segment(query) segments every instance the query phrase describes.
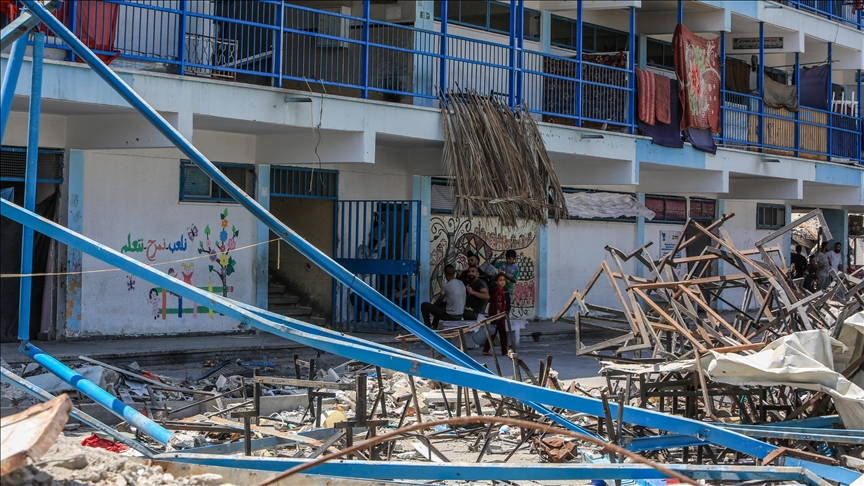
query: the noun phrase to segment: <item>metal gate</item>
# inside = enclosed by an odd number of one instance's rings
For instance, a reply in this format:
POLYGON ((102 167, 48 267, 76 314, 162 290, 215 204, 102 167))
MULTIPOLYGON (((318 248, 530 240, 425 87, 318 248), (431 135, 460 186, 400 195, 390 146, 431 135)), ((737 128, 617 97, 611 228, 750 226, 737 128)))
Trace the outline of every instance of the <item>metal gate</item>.
MULTIPOLYGON (((334 232, 335 260, 383 295, 416 317, 419 311, 419 296, 417 292, 419 281, 419 247, 420 201, 402 200, 385 201, 355 200, 337 201, 336 226, 334 232)), ((391 332, 396 330, 393 321, 341 284, 334 283, 333 326, 339 330, 358 332, 391 332)))

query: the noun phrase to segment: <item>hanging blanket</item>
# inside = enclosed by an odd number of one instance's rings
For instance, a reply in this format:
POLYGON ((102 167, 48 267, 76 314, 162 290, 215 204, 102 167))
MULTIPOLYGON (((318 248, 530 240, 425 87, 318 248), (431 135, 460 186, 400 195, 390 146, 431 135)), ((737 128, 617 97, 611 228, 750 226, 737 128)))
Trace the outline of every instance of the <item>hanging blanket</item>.
POLYGON ((682 148, 684 145, 681 135, 681 131, 679 127, 681 118, 681 109, 678 97, 676 94, 678 90, 678 83, 674 80, 669 80, 669 93, 667 96, 670 106, 670 124, 663 123, 658 120, 653 126, 638 120, 638 126, 640 131, 646 135, 652 137, 653 143, 661 146, 673 148, 682 148))
POLYGON ((680 130, 689 128, 708 129, 715 133, 720 133, 720 78, 718 66, 718 40, 708 40, 695 35, 682 24, 677 25, 673 39, 675 72, 679 83, 679 96, 683 109, 680 130))
POLYGON ((662 123, 667 124, 671 123, 670 78, 659 74, 654 75, 656 99, 655 107, 656 121, 662 123))
POLYGON ((638 92, 637 90, 639 120, 648 125, 654 126, 656 118, 655 105, 656 107, 656 90, 654 74, 649 71, 641 69, 636 69, 638 81, 638 92))
POLYGON ((796 87, 784 85, 766 77, 764 80, 764 91, 763 100, 766 106, 776 109, 786 108, 789 112, 797 112, 799 107, 796 87))
POLYGON ((828 111, 828 78, 831 71, 831 64, 824 64, 818 66, 801 68, 800 97, 800 106, 818 109, 824 111, 828 111))

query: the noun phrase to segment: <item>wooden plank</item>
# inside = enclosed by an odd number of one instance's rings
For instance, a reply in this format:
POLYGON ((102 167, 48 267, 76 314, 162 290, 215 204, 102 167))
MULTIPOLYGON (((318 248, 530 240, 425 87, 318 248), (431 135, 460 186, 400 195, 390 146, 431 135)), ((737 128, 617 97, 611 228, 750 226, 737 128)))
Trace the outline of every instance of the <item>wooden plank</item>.
POLYGON ((29 461, 35 462, 51 448, 67 423, 69 415, 73 408, 71 399, 64 393, 48 401, 37 404, 20 413, 0 418, 0 476, 4 476, 9 473, 27 465, 29 461))
POLYGON ((323 388, 345 390, 354 390, 356 385, 352 383, 348 384, 341 383, 306 380, 264 376, 254 376, 254 382, 263 384, 276 385, 285 385, 300 388, 314 388, 316 389, 323 388))

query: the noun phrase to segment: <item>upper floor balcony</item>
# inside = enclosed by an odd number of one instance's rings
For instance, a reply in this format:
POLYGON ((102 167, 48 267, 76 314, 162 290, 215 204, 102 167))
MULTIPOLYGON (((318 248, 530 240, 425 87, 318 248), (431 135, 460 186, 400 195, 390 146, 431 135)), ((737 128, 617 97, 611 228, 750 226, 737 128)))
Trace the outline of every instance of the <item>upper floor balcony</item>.
MULTIPOLYGON (((437 106, 440 89, 467 89, 506 100, 511 107, 524 103, 539 121, 639 135, 636 108, 638 91, 636 67, 644 68, 674 79, 672 37, 676 14, 702 36, 720 38, 721 131, 713 136, 718 145, 750 151, 839 162, 862 163, 862 70, 848 60, 863 53, 789 31, 783 47, 783 30, 741 15, 722 25, 705 20, 718 10, 710 1, 609 1, 527 2, 516 0, 510 3, 491 1, 302 1, 79 0, 65 3, 56 15, 87 44, 115 66, 426 106, 437 106), (773 83, 795 86, 797 110, 770 107, 764 100, 773 83), (828 73, 815 96, 802 97, 802 71, 819 63, 828 73)), ((861 28, 861 10, 847 0, 785 0, 778 8, 807 10, 861 28)), ((75 57, 58 39, 48 37, 56 56, 74 61, 75 57)))

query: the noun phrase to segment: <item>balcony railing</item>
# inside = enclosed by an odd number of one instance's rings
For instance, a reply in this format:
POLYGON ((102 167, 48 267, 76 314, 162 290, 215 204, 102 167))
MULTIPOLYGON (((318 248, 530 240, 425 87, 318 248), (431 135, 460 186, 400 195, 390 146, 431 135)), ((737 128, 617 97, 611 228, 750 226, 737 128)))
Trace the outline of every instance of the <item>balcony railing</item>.
POLYGON ((860 30, 864 29, 864 19, 862 19, 862 9, 858 8, 858 4, 857 0, 774 0, 783 4, 788 5, 796 9, 813 13, 834 20, 854 25, 860 30))
MULTIPOLYGON (((470 89, 486 95, 506 98, 512 106, 525 102, 537 118, 547 122, 632 133, 636 131, 634 116, 635 75, 629 53, 554 55, 483 40, 451 35, 346 15, 347 9, 312 9, 273 0, 250 2, 202 2, 183 0, 81 0, 66 3, 57 14, 89 47, 127 67, 233 80, 241 82, 399 102, 433 105, 438 97, 438 87, 470 89)), ((722 145, 766 153, 862 163, 862 126, 859 88, 858 109, 839 113, 803 108, 797 114, 765 107, 759 97, 724 91, 722 111, 723 131, 717 138, 722 145)), ((828 0, 788 0, 789 4, 818 6, 828 0)), ((53 47, 66 49, 60 40, 53 40, 53 47)))

